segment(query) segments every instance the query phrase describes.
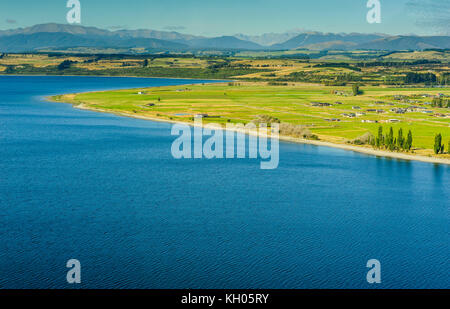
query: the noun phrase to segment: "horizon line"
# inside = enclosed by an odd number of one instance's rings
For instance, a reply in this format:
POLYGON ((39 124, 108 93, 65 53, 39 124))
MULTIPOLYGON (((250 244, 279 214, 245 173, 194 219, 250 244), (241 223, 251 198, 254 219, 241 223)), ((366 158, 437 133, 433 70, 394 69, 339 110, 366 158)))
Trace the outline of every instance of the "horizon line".
POLYGON ((292 34, 306 34, 310 33, 325 34, 333 34, 350 35, 354 34, 377 35, 390 37, 401 36, 415 36, 419 37, 440 36, 448 36, 450 35, 436 33, 432 34, 403 33, 392 34, 379 32, 328 32, 316 30, 297 30, 293 29, 282 32, 266 32, 255 34, 246 34, 245 32, 241 32, 232 34, 222 34, 210 35, 194 34, 180 30, 172 30, 161 28, 134 28, 120 27, 117 29, 112 29, 119 26, 113 26, 103 27, 94 25, 51 22, 46 23, 40 23, 27 26, 21 26, 13 28, 0 29, 0 31, 11 31, 25 29, 39 26, 52 24, 56 25, 73 27, 94 28, 101 30, 108 31, 112 33, 122 31, 140 31, 144 30, 149 31, 154 31, 172 33, 177 33, 187 35, 209 38, 227 36, 236 36, 240 35, 252 37, 257 37, 270 34, 278 35, 291 33, 292 34))

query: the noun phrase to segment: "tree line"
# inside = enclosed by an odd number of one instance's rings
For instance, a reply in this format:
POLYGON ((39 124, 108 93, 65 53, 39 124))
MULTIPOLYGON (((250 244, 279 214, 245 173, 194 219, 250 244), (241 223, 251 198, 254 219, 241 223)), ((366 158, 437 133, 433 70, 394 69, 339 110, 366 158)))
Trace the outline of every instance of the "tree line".
POLYGON ((423 59, 425 60, 405 61, 382 61, 362 62, 356 63, 357 66, 362 67, 375 67, 379 66, 383 67, 393 67, 410 66, 414 66, 424 64, 440 64, 441 62, 442 61, 434 60, 429 60, 423 59))
POLYGON ((431 103, 432 108, 433 107, 446 108, 450 108, 450 100, 448 99, 438 98, 434 98, 431 103))
POLYGON ((405 83, 408 84, 415 84, 420 83, 433 84, 437 83, 437 78, 435 74, 431 73, 418 73, 408 72, 405 77, 405 83))
POLYGON ((387 134, 383 134, 383 128, 381 125, 378 130, 378 135, 373 139, 371 141, 372 146, 379 149, 386 149, 392 151, 410 151, 412 147, 413 139, 413 135, 410 129, 405 137, 402 127, 398 130, 397 137, 394 136, 394 131, 392 126, 387 134))

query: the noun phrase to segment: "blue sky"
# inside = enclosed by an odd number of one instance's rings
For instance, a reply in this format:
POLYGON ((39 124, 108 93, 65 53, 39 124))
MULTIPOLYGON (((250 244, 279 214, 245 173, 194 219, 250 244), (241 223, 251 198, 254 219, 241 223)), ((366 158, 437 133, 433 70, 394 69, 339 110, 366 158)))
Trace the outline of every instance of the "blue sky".
MULTIPOLYGON (((82 25, 113 29, 121 28, 130 29, 145 28, 159 30, 174 30, 184 33, 212 36, 217 35, 230 35, 238 33, 259 34, 270 32, 283 32, 295 29, 299 29, 329 32, 373 32, 393 34, 449 34, 450 16, 450 0, 380 0, 382 9, 382 24, 369 24, 366 20, 367 10, 366 6, 367 0, 230 0, 223 1, 206 0, 80 0, 82 7, 82 25)), ((0 29, 6 29, 30 26, 35 24, 52 22, 66 23, 66 0, 1 0, 0 5, 0 29)))

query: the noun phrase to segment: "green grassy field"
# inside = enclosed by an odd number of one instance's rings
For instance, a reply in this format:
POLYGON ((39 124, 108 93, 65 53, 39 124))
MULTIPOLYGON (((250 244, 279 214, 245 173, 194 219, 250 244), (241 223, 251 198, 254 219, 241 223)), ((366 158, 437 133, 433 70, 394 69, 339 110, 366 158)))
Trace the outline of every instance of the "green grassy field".
POLYGON ((446 149, 450 138, 450 108, 433 108, 426 103, 432 100, 418 95, 436 95, 440 93, 450 96, 450 89, 425 88, 419 89, 371 87, 363 87, 363 94, 357 96, 347 95, 351 93, 351 87, 329 87, 314 85, 299 84, 287 86, 270 86, 265 83, 238 83, 231 84, 213 84, 189 86, 177 86, 76 94, 54 97, 56 101, 78 104, 82 103, 88 107, 108 111, 178 121, 192 122, 195 114, 208 114, 212 118, 205 118, 203 122, 228 123, 247 123, 253 120, 259 115, 266 115, 278 118, 281 122, 306 126, 322 140, 337 143, 346 143, 368 132, 376 135, 380 124, 386 131, 392 126, 396 132, 400 127, 405 132, 412 131, 414 139, 413 147, 418 154, 431 155, 436 133, 442 133, 446 149), (431 112, 426 114, 421 111, 408 112, 404 114, 398 114, 390 110, 396 108, 406 108, 413 106, 421 107, 431 112), (312 106, 312 102, 331 103, 333 106, 323 107, 312 106), (394 95, 415 96, 403 99, 407 101, 394 100, 394 95), (364 113, 353 118, 349 118, 341 114, 364 113), (373 109, 382 109, 386 113, 367 111, 373 109), (400 123, 388 123, 392 119, 397 119, 400 123), (338 95, 331 93, 336 90, 342 92, 338 95), (368 123, 363 121, 377 121, 380 123, 368 123), (329 121, 334 118, 341 121, 329 121))

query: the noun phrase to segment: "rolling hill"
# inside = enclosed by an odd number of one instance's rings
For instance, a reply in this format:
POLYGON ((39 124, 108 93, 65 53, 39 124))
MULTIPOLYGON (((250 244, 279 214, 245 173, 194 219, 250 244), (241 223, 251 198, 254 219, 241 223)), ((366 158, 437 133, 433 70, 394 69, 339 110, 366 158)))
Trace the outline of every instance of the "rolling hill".
POLYGON ((110 47, 121 48, 133 48, 138 47, 145 48, 149 50, 160 51, 172 51, 185 50, 189 48, 188 46, 183 44, 155 39, 135 38, 121 38, 112 36, 76 35, 68 33, 45 32, 41 33, 35 33, 27 35, 23 34, 19 34, 7 36, 0 36, 0 51, 9 53, 16 52, 28 52, 37 51, 43 49, 63 49, 77 47, 104 48, 110 47))
POLYGON ((0 51, 5 52, 28 52, 43 49, 59 49, 79 47, 112 48, 134 48, 136 47, 155 50, 173 51, 206 49, 235 50, 258 50, 263 48, 260 45, 231 36, 226 36, 214 38, 208 38, 180 33, 176 32, 149 30, 142 29, 138 30, 121 30, 113 31, 105 30, 93 27, 88 27, 73 25, 51 24, 36 25, 31 27, 0 31, 0 51))
POLYGON ((393 51, 402 50, 413 50, 436 49, 450 49, 450 36, 431 36, 427 37, 411 36, 396 36, 392 37, 383 38, 369 42, 363 43, 357 46, 358 49, 383 50, 393 51))

